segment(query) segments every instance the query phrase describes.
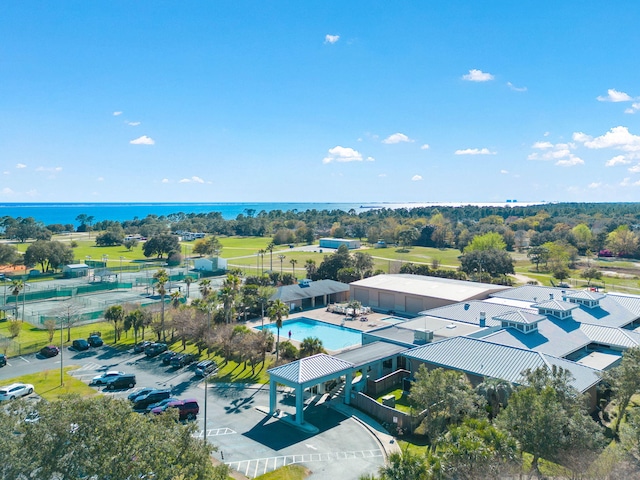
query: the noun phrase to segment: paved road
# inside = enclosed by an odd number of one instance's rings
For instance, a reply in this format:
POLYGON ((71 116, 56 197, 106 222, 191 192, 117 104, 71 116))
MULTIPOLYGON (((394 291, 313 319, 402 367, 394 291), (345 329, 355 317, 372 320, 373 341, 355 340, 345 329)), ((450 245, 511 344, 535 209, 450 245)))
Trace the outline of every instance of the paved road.
MULTIPOLYGON (((206 429, 207 440, 218 447, 215 457, 251 478, 281 466, 296 463, 303 464, 313 472, 311 478, 334 478, 357 480, 362 474, 375 473, 384 462, 383 453, 378 442, 361 424, 324 405, 306 407, 305 419, 320 429, 318 435, 309 435, 262 413, 256 407, 268 407, 268 386, 209 384, 207 400, 207 420, 205 429, 204 410, 205 393, 203 381, 194 375, 191 368, 176 369, 164 366, 158 358, 150 359, 143 355, 119 351, 107 346, 85 352, 64 351, 64 365, 77 365, 72 375, 88 383, 93 377, 106 370, 120 370, 136 374, 138 383, 137 388, 148 386, 171 389, 174 395, 180 398, 196 398, 201 407, 198 418, 199 436, 203 437, 206 429)), ((33 355, 11 358, 8 366, 0 368, 0 385, 8 378, 38 371, 60 369, 60 356, 48 359, 33 355)), ((131 391, 103 392, 118 397, 126 397, 131 391)), ((284 402, 279 405, 283 410, 294 407, 284 402)), ((279 400, 283 400, 283 395, 279 393, 279 400)))

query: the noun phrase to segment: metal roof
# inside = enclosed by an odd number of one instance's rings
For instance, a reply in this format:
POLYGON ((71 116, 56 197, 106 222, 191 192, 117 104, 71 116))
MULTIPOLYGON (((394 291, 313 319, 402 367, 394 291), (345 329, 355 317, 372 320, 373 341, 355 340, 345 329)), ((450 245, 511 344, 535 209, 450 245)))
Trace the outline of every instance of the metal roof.
POLYGON ((581 291, 566 293, 565 296, 567 298, 598 301, 603 298, 605 298, 605 295, 600 293, 587 290, 581 290, 581 291))
POLYGON ((533 306, 539 309, 541 308, 558 311, 570 311, 580 307, 578 304, 552 299, 546 301, 534 304, 533 306))
POLYGON ((338 282, 334 280, 319 280, 302 284, 288 285, 279 287, 275 294, 269 300, 274 300, 279 299, 285 303, 292 302, 299 300, 338 293, 349 292, 349 285, 344 283, 338 282))
POLYGON ((640 316, 640 296, 636 295, 619 293, 608 293, 607 298, 616 302, 623 307, 634 313, 635 315, 640 316))
POLYGON ((599 381, 598 372, 594 369, 563 359, 525 349, 510 347, 467 337, 456 337, 414 348, 404 353, 404 356, 442 367, 458 370, 478 376, 503 379, 515 384, 520 384, 523 380, 522 372, 527 369, 535 369, 541 367, 548 368, 552 365, 560 366, 570 371, 574 378, 572 385, 582 393, 599 381))
MULTIPOLYGON (((452 320, 478 325, 481 311, 486 313, 486 326, 490 327, 501 326, 501 322, 492 318, 514 311, 514 307, 510 305, 504 305, 476 300, 463 303, 458 303, 421 312, 420 313, 424 315, 452 320)), ((527 310, 519 309, 530 313, 537 314, 537 310, 531 309, 527 310)))
POLYGON ((325 354, 321 353, 308 357, 280 366, 267 370, 271 376, 294 383, 303 384, 326 376, 348 371, 354 367, 353 363, 325 354))
POLYGON ((407 350, 406 347, 380 341, 372 343, 350 350, 348 350, 336 355, 335 357, 346 361, 352 363, 356 368, 376 361, 387 359, 407 350))
POLYGON ((516 310, 518 311, 507 312, 503 314, 492 317, 495 320, 525 324, 531 324, 539 322, 546 319, 547 317, 537 314, 526 311, 516 310))
POLYGON ((484 298, 495 292, 509 288, 504 286, 427 276, 408 274, 386 274, 369 277, 349 284, 355 287, 363 287, 419 296, 437 298, 457 302, 475 298, 484 298))
POLYGON ((561 299, 563 294, 571 294, 577 291, 563 288, 529 285, 524 285, 524 286, 512 288, 491 294, 491 297, 505 298, 509 299, 527 301, 533 303, 541 302, 551 298, 551 295, 561 299))

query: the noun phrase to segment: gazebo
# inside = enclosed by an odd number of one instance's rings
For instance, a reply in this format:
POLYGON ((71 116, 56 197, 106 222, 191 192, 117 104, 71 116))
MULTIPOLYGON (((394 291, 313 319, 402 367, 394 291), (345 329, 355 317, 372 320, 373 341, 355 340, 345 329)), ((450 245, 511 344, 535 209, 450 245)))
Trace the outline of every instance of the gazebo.
POLYGON ((267 370, 270 376, 270 398, 269 413, 274 414, 277 409, 276 386, 281 384, 295 389, 295 396, 296 410, 294 424, 300 428, 307 429, 312 426, 304 423, 304 390, 331 380, 346 376, 345 403, 349 405, 351 387, 355 364, 326 354, 321 353, 267 370))

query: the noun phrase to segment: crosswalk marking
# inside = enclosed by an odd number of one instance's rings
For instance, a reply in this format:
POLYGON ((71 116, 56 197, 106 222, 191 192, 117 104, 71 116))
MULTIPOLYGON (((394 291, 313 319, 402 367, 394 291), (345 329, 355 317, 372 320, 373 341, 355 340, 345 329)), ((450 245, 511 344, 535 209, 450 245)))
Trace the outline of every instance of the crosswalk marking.
POLYGON ((235 462, 227 462, 227 465, 248 477, 253 478, 287 465, 299 463, 326 462, 348 460, 362 458, 376 458, 383 457, 382 451, 378 449, 372 450, 350 451, 323 453, 315 453, 299 455, 289 455, 246 460, 235 462))
MULTIPOLYGON (((228 428, 224 427, 226 428, 208 429, 207 430, 207 437, 226 435, 236 434, 237 432, 232 429, 228 428)), ((203 431, 199 431, 193 436, 196 438, 202 438, 204 437, 204 433, 203 431)))
POLYGON ((79 372, 89 370, 95 371, 104 368, 103 366, 97 363, 88 363, 83 365, 77 369, 72 372, 73 375, 75 372, 79 372))

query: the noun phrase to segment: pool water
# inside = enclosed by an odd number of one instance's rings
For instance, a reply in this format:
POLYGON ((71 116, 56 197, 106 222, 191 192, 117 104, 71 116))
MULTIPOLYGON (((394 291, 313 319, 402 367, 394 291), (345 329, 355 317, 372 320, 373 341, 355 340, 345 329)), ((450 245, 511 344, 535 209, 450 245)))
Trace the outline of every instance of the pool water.
MULTIPOLYGON (((335 325, 303 317, 284 321, 280 333, 280 342, 289 338, 289 332, 291 332, 291 339, 301 342, 308 337, 315 337, 321 340, 325 349, 333 351, 340 350, 354 346, 361 345, 361 331, 345 327, 335 325)), ((277 329, 274 323, 262 326, 257 329, 267 329, 277 336, 277 329)))

